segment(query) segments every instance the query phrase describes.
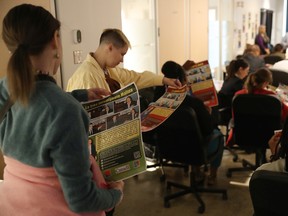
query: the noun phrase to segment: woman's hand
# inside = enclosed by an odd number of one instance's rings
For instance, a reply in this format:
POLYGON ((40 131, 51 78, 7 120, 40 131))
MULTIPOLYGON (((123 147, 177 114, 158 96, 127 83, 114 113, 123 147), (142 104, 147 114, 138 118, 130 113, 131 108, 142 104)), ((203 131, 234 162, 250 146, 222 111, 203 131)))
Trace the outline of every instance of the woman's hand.
POLYGON ((100 99, 106 96, 112 95, 111 94, 111 92, 105 89, 101 88, 91 88, 87 90, 88 92, 88 99, 89 101, 92 100, 100 99))
POLYGON ((108 188, 113 189, 120 190, 122 194, 122 195, 118 203, 116 204, 119 205, 123 198, 123 197, 124 181, 119 181, 115 182, 107 182, 107 184, 108 188))
POLYGON ((272 156, 273 155, 275 154, 277 150, 275 149, 277 144, 279 141, 281 136, 281 132, 277 133, 275 133, 270 139, 268 142, 271 152, 272 156))

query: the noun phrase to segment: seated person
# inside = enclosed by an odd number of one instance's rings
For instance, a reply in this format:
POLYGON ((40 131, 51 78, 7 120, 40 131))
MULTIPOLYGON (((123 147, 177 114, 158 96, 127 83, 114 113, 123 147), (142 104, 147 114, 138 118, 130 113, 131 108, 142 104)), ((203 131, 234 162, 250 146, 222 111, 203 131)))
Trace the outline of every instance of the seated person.
POLYGON ((278 56, 282 58, 283 59, 287 58, 286 57, 284 52, 284 48, 282 44, 280 43, 279 43, 275 45, 271 54, 268 55, 271 56, 278 56))
MULTIPOLYGON (((182 103, 192 107, 197 115, 201 131, 204 137, 208 137, 209 135, 214 134, 221 133, 218 128, 213 128, 213 122, 211 112, 211 108, 204 105, 203 101, 193 96, 187 95, 182 103)), ((184 70, 182 66, 177 63, 173 61, 168 61, 162 65, 162 72, 166 78, 167 77, 177 79, 184 85, 186 84, 186 75, 184 70)), ((210 163, 210 172, 208 178, 207 185, 214 185, 216 182, 217 172, 222 160, 223 152, 222 152, 210 163)), ((208 154, 215 152, 217 147, 217 143, 213 139, 208 145, 208 154)), ((205 177, 204 173, 200 172, 200 167, 197 167, 196 180, 200 182, 204 181, 205 177)), ((159 93, 160 97, 165 93, 165 89, 159 89, 162 87, 156 87, 155 91, 159 93), (164 91, 162 94, 158 92, 164 91)), ((157 96, 153 99, 158 100, 157 96)))
POLYGON ((231 98, 231 102, 232 100, 233 95, 234 97, 235 92, 242 89, 244 84, 245 78, 247 77, 249 69, 249 65, 247 61, 241 58, 235 60, 232 60, 230 63, 227 68, 227 76, 223 83, 223 84, 219 92, 219 94, 221 94, 231 98))
POLYGON ((249 73, 255 72, 256 70, 260 68, 265 67, 265 62, 263 58, 263 57, 260 56, 260 49, 258 45, 254 44, 255 45, 247 45, 247 47, 244 52, 243 57, 248 63, 250 68, 249 69, 249 73))
POLYGON ((221 118, 225 119, 224 122, 228 121, 231 117, 231 109, 230 109, 235 92, 242 89, 249 70, 249 65, 247 61, 240 57, 230 62, 227 68, 227 75, 220 90, 217 95, 218 95, 218 109, 213 109, 213 113, 215 121, 216 124, 220 122, 221 122, 221 118), (220 108, 226 108, 226 110, 222 113, 222 117, 220 117, 220 113, 217 113, 220 108), (217 118, 218 115, 218 120, 217 118))
MULTIPOLYGON (((182 66, 177 63, 173 61, 168 61, 164 63, 161 69, 161 71, 165 77, 173 79, 178 79, 182 84, 186 84, 187 82, 186 73, 185 75, 184 69, 182 66)), ((159 99, 165 92, 167 87, 167 85, 163 85, 165 86, 159 86, 155 87, 153 102, 159 99)))
MULTIPOLYGON (((272 82, 272 75, 270 70, 266 68, 262 68, 251 74, 250 73, 246 81, 243 89, 236 92, 235 95, 246 94, 258 94, 273 95, 277 96, 277 94, 273 91, 267 89, 268 85, 272 82)), ((288 106, 283 103, 282 106, 282 118, 283 122, 284 122, 287 116, 288 110, 288 106)), ((229 145, 233 144, 233 129, 231 129, 230 132, 227 142, 228 146, 229 145)))
MULTIPOLYGON (((245 83, 245 88, 236 92, 235 95, 244 94, 264 94, 273 95, 277 96, 277 94, 273 91, 267 89, 268 85, 273 82, 272 81, 272 74, 270 70, 266 68, 262 68, 251 74, 250 73, 245 83)), ((288 106, 283 103, 282 104, 282 119, 284 123, 288 113, 288 106)))
POLYGON ((286 122, 282 131, 280 132, 276 132, 271 138, 268 143, 271 151, 271 161, 267 163, 263 164, 255 170, 264 170, 282 172, 287 172, 287 152, 288 148, 287 144, 288 136, 287 126, 288 126, 287 122, 286 122))

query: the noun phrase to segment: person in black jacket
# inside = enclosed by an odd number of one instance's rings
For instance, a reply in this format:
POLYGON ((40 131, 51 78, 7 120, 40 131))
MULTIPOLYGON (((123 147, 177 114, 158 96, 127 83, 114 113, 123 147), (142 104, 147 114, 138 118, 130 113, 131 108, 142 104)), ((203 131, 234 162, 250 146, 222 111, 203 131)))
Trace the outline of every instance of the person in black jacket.
POLYGON ((237 91, 242 89, 246 78, 248 74, 249 68, 249 64, 245 59, 241 58, 233 60, 232 60, 228 66, 227 71, 227 76, 219 92, 219 93, 227 96, 231 96, 231 99, 237 91))
MULTIPOLYGON (((196 97, 187 94, 184 100, 180 106, 184 105, 189 106, 193 108, 197 116, 201 132, 205 138, 215 133, 221 133, 218 128, 214 127, 213 118, 211 114, 211 108, 206 106, 203 101, 196 97)), ((164 75, 170 78, 178 79, 184 86, 186 83, 186 75, 183 67, 177 63, 173 61, 168 61, 163 64, 161 71, 164 75)), ((223 153, 222 151, 210 164, 210 172, 208 178, 208 182, 207 180, 208 185, 214 185, 216 181, 217 173, 218 169, 221 164, 223 153)), ((155 101, 165 93, 165 86, 158 86, 155 88, 155 92, 154 101, 155 101)), ((199 183, 205 180, 205 174, 200 171, 200 167, 197 167, 196 179, 199 183)), ((214 152, 215 152, 217 145, 215 145, 215 141, 208 143, 208 154, 214 152)), ((222 140, 223 144, 224 146, 224 140, 222 140)), ((174 111, 177 112, 177 110, 174 111)))

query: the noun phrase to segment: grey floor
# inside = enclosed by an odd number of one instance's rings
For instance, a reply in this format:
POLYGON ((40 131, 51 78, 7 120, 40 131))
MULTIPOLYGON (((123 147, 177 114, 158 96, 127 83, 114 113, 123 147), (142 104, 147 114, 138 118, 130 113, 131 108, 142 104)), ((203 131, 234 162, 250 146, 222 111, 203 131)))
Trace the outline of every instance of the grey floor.
MULTIPOLYGON (((121 204, 116 209, 114 215, 119 216, 181 216, 201 215, 210 216, 253 216, 253 209, 250 197, 248 185, 250 177, 252 173, 248 171, 244 172, 237 172, 233 173, 231 178, 226 177, 226 172, 229 167, 241 167, 242 163, 233 161, 231 153, 226 150, 224 152, 221 168, 218 173, 218 179, 217 184, 212 187, 226 188, 228 193, 228 200, 223 200, 221 194, 202 193, 201 195, 206 206, 205 212, 202 215, 197 212, 199 205, 193 194, 188 194, 170 201, 170 208, 164 208, 163 196, 166 192, 165 183, 160 181, 161 171, 158 169, 151 171, 147 171, 135 177, 125 180, 124 198, 121 204)), ((188 177, 185 176, 183 169, 167 167, 164 168, 166 175, 166 180, 176 180, 188 184, 188 177)), ((254 155, 248 155, 243 152, 240 152, 239 157, 254 161, 254 155)), ((172 188, 172 192, 176 190, 172 188)))

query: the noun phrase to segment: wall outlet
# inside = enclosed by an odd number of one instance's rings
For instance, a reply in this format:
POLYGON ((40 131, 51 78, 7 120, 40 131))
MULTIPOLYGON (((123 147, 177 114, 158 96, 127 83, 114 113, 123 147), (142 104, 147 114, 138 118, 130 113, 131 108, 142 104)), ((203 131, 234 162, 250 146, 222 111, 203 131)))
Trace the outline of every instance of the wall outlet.
POLYGON ((73 50, 74 64, 81 64, 82 62, 82 50, 75 50, 74 52, 73 50))

